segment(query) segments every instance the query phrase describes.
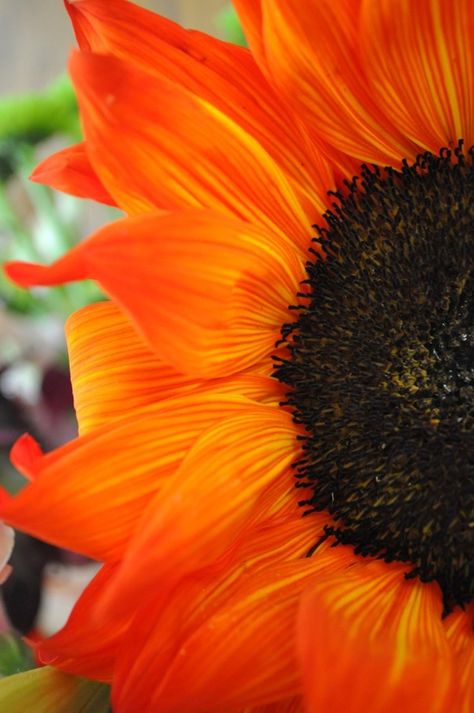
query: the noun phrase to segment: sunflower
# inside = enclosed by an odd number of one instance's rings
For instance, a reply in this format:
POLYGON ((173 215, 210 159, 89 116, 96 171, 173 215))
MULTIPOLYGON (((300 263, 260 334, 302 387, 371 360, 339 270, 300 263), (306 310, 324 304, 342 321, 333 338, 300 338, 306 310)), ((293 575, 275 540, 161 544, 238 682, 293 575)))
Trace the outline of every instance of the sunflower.
POLYGON ((251 51, 185 29, 122 0, 75 0, 66 4, 79 42, 70 67, 79 102, 85 141, 43 162, 33 178, 69 192, 115 204, 128 216, 103 228, 50 266, 9 264, 8 275, 22 286, 49 285, 92 277, 111 299, 85 308, 69 318, 67 333, 80 434, 76 440, 47 455, 26 435, 14 446, 12 460, 31 482, 15 497, 2 494, 0 516, 16 527, 105 563, 81 598, 64 629, 38 646, 41 659, 65 671, 113 683, 113 709, 118 713, 292 712, 471 713, 474 707, 473 564, 473 405, 474 47, 474 6, 467 0, 379 0, 235 0, 251 51))

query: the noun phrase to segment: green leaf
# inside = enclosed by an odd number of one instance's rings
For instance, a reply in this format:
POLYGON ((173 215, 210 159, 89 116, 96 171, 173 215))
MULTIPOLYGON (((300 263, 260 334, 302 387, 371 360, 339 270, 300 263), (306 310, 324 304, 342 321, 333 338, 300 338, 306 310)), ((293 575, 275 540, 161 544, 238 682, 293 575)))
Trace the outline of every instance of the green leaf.
POLYGON ((0 676, 8 676, 34 668, 34 663, 31 653, 31 649, 27 647, 19 637, 11 633, 7 633, 0 636, 0 676))
POLYGON ((45 667, 7 677, 0 680, 0 711, 12 713, 107 713, 109 709, 109 687, 104 684, 65 674, 51 667, 45 667))

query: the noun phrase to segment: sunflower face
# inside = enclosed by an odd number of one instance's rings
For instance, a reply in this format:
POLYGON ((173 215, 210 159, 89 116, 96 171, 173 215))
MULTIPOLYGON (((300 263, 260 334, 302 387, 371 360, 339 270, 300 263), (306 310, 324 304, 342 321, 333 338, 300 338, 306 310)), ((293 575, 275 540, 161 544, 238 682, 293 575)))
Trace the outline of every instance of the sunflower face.
POLYGON ((443 593, 446 614, 454 604, 465 605, 474 597, 474 523, 474 436, 473 432, 474 384, 474 174, 471 150, 466 158, 459 147, 454 153, 445 149, 438 157, 425 153, 411 166, 406 163, 400 171, 366 167, 348 186, 347 195, 339 194, 340 204, 325 215, 329 227, 321 229, 315 241, 323 253, 307 265, 309 290, 296 322, 282 328, 292 356, 277 367, 276 376, 291 387, 289 402, 307 433, 303 458, 297 465, 298 486, 312 488, 312 496, 301 503, 310 511, 328 510, 336 522, 324 530, 342 543, 351 544, 359 554, 412 563, 414 567, 408 576, 418 575, 422 582, 437 581, 443 593))
POLYGON ((97 281, 109 299, 73 314, 66 327, 80 436, 48 455, 28 436, 16 443, 11 459, 30 481, 18 495, 0 494, 0 519, 47 541, 78 551, 104 563, 61 631, 37 646, 40 658, 67 672, 112 683, 113 713, 471 713, 474 709, 473 375, 474 145, 474 6, 471 1, 417 0, 234 0, 250 45, 250 51, 189 31, 123 0, 70 0, 66 4, 80 45, 70 63, 84 130, 84 142, 46 160, 33 177, 42 183, 117 206, 125 216, 96 232, 50 266, 15 263, 6 267, 10 277, 23 286, 50 285, 89 278, 97 281))

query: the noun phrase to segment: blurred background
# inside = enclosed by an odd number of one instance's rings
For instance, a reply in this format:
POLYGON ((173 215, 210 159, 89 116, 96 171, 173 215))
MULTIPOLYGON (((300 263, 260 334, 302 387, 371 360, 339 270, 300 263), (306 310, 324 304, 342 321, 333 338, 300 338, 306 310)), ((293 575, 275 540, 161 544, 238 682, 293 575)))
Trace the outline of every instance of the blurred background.
MULTIPOLYGON (((0 93, 19 92, 42 88, 64 70, 69 52, 74 43, 74 38, 62 0, 0 0, 0 93)), ((199 29, 217 36, 223 36, 223 28, 218 14, 229 5, 225 0, 141 0, 138 4, 168 17, 187 27, 199 29)))
MULTIPOLYGON (((0 0, 0 247, 1 263, 15 258, 49 263, 94 229, 117 216, 113 209, 52 191, 45 187, 28 181, 29 174, 41 159, 59 149, 80 140, 80 127, 74 95, 65 71, 69 54, 76 42, 62 0, 0 0)), ((25 483, 9 464, 9 451, 15 440, 26 431, 33 435, 46 452, 73 438, 76 430, 63 329, 65 319, 72 311, 101 297, 97 287, 91 283, 75 284, 51 290, 39 289, 28 292, 16 288, 0 273, 0 484, 13 493, 25 483)), ((0 677, 33 667, 36 663, 20 636, 34 637, 48 635, 62 626, 75 600, 97 568, 96 564, 18 533, 12 560, 13 572, 1 588, 0 609, 0 677)), ((242 42, 241 33, 229 3, 224 0, 142 0, 137 3, 191 28, 199 29, 229 41, 242 42)))

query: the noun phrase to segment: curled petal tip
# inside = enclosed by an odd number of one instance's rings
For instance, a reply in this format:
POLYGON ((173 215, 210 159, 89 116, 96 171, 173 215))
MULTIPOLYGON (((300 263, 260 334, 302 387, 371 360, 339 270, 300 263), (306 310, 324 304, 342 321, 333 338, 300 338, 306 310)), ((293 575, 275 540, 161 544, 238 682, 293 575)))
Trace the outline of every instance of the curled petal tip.
POLYGON ((10 280, 21 287, 44 286, 50 286, 57 285, 62 283, 85 279, 87 276, 87 270, 83 261, 79 250, 73 249, 55 262, 50 265, 44 265, 19 261, 8 262, 4 266, 5 273, 10 280))
POLYGON ((41 177, 43 173, 41 169, 41 164, 34 169, 28 177, 28 181, 29 180, 33 182, 42 183, 41 177))
POLYGON ((38 460, 44 455, 38 443, 28 434, 23 434, 14 444, 10 452, 10 459, 13 465, 27 478, 31 478, 38 460))
MULTIPOLYGON (((42 184, 48 184, 48 178, 53 172, 51 166, 51 158, 49 157, 38 164, 33 170, 29 176, 30 181, 42 184)), ((62 168, 66 168, 66 162, 62 161, 62 168)), ((56 171, 61 167, 61 166, 56 166, 56 171)))
POLYGON ((45 276, 48 274, 48 267, 36 264, 19 261, 8 262, 4 267, 5 273, 10 280, 21 287, 29 287, 34 285, 43 284, 45 276))
POLYGON ((99 179, 89 160, 86 148, 82 142, 65 148, 41 161, 32 172, 29 178, 32 182, 39 183, 72 195, 89 199, 108 204, 115 205, 114 201, 99 179))

